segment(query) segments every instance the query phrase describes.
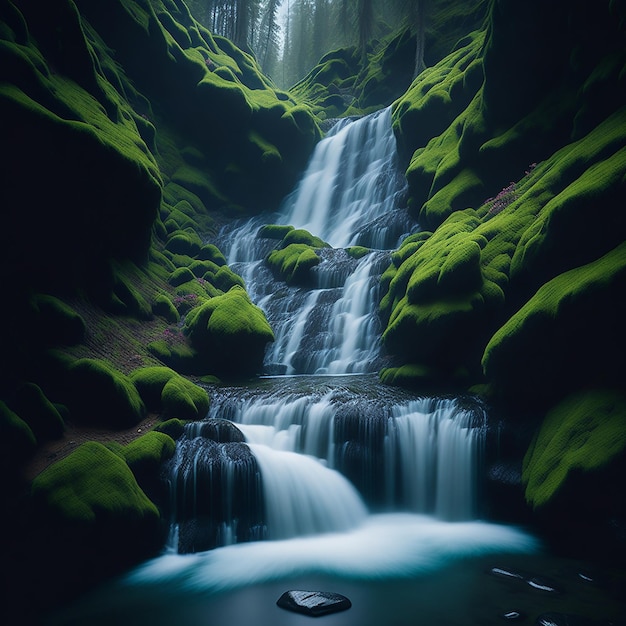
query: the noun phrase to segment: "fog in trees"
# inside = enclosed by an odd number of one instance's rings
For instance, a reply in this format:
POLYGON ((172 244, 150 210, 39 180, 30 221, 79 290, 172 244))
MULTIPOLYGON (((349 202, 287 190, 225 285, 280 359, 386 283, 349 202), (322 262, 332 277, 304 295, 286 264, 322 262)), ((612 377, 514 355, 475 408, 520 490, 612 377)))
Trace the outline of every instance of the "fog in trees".
POLYGON ((254 55, 264 71, 280 87, 289 88, 305 76, 325 54, 334 49, 354 46, 365 60, 373 42, 403 25, 408 25, 417 36, 415 71, 416 76, 424 67, 423 47, 430 0, 187 0, 187 4, 195 17, 213 33, 229 38, 241 48, 254 55))

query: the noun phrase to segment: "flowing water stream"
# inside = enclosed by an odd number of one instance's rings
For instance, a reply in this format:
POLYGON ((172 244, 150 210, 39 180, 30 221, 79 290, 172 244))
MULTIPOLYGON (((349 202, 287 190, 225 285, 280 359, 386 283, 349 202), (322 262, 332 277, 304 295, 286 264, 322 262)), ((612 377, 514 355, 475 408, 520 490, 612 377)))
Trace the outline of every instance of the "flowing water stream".
MULTIPOLYGON (((250 297, 264 310, 277 338, 266 354, 265 375, 252 385, 210 387, 211 410, 203 421, 188 425, 166 472, 170 486, 172 525, 164 555, 139 567, 116 586, 116 599, 103 614, 117 623, 242 624, 299 623, 304 618, 275 610, 273 597, 262 599, 257 592, 314 583, 350 591, 362 607, 326 619, 338 624, 381 624, 379 603, 392 598, 397 605, 387 613, 395 624, 411 624, 412 582, 451 572, 449 565, 480 554, 523 554, 535 551, 537 541, 519 529, 482 521, 480 492, 486 417, 484 409, 474 398, 424 397, 379 385, 376 373, 384 361, 380 343, 381 329, 377 315, 379 277, 402 237, 417 229, 401 206, 405 183, 397 165, 389 108, 366 118, 339 122, 319 144, 300 183, 277 212, 226 226, 217 242, 234 270, 244 278, 250 297), (323 250, 311 287, 291 287, 273 277, 263 260, 277 242, 257 237, 259 227, 270 222, 307 229, 333 246, 323 250), (372 248, 363 258, 353 259, 345 249, 357 245, 372 248), (197 621, 198 613, 209 608, 205 621, 197 621), (150 603, 151 611, 141 613, 141 603, 150 603), (387 585, 394 581, 400 591, 390 592, 387 585), (134 621, 119 620, 130 613, 134 621)), ((436 593, 445 604, 445 586, 436 593)))

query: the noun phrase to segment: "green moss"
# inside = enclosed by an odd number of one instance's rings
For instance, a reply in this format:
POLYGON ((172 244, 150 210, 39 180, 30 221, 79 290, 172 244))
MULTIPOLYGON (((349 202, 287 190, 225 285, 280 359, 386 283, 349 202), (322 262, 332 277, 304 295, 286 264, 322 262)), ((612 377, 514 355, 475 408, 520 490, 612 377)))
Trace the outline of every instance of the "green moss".
POLYGON ((512 397, 532 391, 532 397, 552 399, 592 381, 606 384, 618 377, 612 364, 619 362, 626 340, 623 326, 624 304, 621 295, 626 287, 626 244, 622 244, 609 253, 591 263, 565 272, 543 285, 492 337, 485 349, 482 362, 486 375, 500 393, 512 397), (595 319, 599 311, 602 316, 602 322, 589 324, 587 320, 595 319), (540 359, 536 347, 541 346, 540 359))
POLYGON ((262 311, 252 303, 244 290, 236 286, 223 295, 212 298, 202 305, 192 310, 187 316, 185 322, 185 330, 192 346, 206 361, 207 365, 215 366, 217 371, 236 372, 255 372, 261 365, 266 344, 274 339, 273 333, 262 311))
POLYGON ((352 246, 346 249, 346 253, 352 258, 356 259, 360 259, 362 258, 371 252, 371 249, 361 246, 352 246))
POLYGON ((191 257, 195 257, 199 252, 202 244, 200 238, 196 235, 195 237, 186 232, 179 232, 171 236, 166 242, 165 249, 175 254, 184 255, 191 257))
POLYGON ((12 410, 26 422, 39 442, 60 438, 63 434, 65 427, 64 421, 57 409, 44 394, 39 386, 33 383, 23 383, 16 391, 11 398, 9 403, 12 410))
POLYGON ((134 474, 142 473, 148 470, 156 474, 159 470, 163 462, 168 459, 174 454, 175 446, 174 440, 168 435, 161 432, 151 431, 122 447, 123 457, 134 474))
POLYGON ((169 284, 176 287, 188 282, 196 279, 193 273, 187 266, 177 268, 170 276, 168 280, 169 284))
POLYGON ((307 231, 303 229, 289 229, 284 236, 282 240, 281 247, 285 248, 293 244, 303 244, 315 249, 331 247, 330 245, 307 231))
POLYGON ((115 280, 113 289, 108 307, 112 312, 122 315, 129 315, 142 320, 148 320, 152 319, 152 308, 148 302, 123 271, 118 271, 115 271, 115 280))
POLYGON ((178 323, 180 316, 176 308, 168 296, 164 294, 157 294, 152 305, 152 311, 154 314, 164 318, 169 323, 178 323))
POLYGON ((174 440, 178 439, 183 435, 185 422, 177 418, 171 418, 154 426, 154 430, 157 432, 163 432, 174 440))
POLYGON ((53 296, 44 294, 37 294, 31 300, 34 316, 33 322, 34 326, 33 330, 39 339, 49 345, 74 345, 82 342, 85 334, 85 323, 82 317, 70 306, 53 296))
POLYGON ((134 383, 147 407, 153 411, 159 411, 166 417, 172 416, 184 419, 201 419, 209 409, 209 400, 207 392, 181 376, 176 372, 168 367, 155 366, 136 370, 130 375, 130 379, 134 383))
POLYGON ((145 415, 145 406, 137 390, 128 377, 116 370, 107 361, 84 358, 71 363, 67 376, 67 387, 70 394, 67 403, 71 413, 72 420, 81 423, 104 425, 112 427, 127 427, 137 424, 145 415))
POLYGON ((388 368, 382 369, 379 376, 382 383, 393 386, 410 387, 414 388, 426 384, 431 385, 434 377, 432 368, 424 365, 416 364, 406 364, 399 367, 388 368))
POLYGON ((212 282, 214 286, 222 292, 226 292, 235 286, 245 287, 245 285, 242 277, 238 275, 227 266, 221 266, 213 278, 212 282))
POLYGON ((198 255, 198 259, 203 260, 207 260, 212 262, 219 266, 226 265, 226 260, 222 252, 213 244, 206 244, 202 246, 202 247, 198 255))
POLYGON ((260 227, 257 236, 260 238, 272 239, 277 240, 281 240, 295 227, 288 225, 268 224, 260 227))
POLYGON ((291 244, 280 250, 275 250, 270 253, 267 259, 267 262, 270 268, 276 275, 289 284, 299 284, 307 282, 310 277, 309 272, 311 268, 320 263, 321 259, 309 245, 305 244, 291 244))
POLYGON ((94 442, 88 442, 80 446, 69 455, 46 469, 34 479, 32 486, 32 495, 36 502, 47 509, 53 516, 68 523, 92 524, 109 519, 138 520, 145 518, 159 518, 158 510, 139 487, 136 480, 126 462, 101 444, 94 442))
POLYGON ((568 481, 576 481, 576 471, 590 472, 606 465, 624 451, 626 444, 626 398, 618 391, 597 389, 599 390, 577 392, 564 399, 547 414, 524 458, 522 478, 526 489, 526 499, 534 507, 540 507, 550 502, 568 481))

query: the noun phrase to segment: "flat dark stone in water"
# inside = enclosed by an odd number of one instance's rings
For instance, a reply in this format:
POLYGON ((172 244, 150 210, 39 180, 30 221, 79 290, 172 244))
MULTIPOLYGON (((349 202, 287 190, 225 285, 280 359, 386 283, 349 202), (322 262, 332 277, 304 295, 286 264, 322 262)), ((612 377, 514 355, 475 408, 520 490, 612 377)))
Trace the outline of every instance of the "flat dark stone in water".
POLYGON ((338 593, 318 591, 291 590, 283 593, 277 602, 278 606, 284 609, 313 616, 320 616, 349 609, 352 605, 350 600, 346 597, 338 593))

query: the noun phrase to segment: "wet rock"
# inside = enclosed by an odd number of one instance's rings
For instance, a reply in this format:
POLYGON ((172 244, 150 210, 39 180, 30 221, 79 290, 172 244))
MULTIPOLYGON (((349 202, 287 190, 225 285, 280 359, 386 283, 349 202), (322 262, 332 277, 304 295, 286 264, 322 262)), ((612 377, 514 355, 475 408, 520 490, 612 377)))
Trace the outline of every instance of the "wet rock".
POLYGON ((532 588, 541 591, 548 593, 553 593, 557 594, 561 592, 554 584, 547 580, 540 578, 536 577, 532 577, 526 581, 532 588))
POLYGON ((527 618, 525 614, 515 610, 511 610, 504 613, 500 616, 503 620, 508 621, 521 621, 527 618))
POLYGON ((496 567, 492 567, 489 571, 489 573, 497 577, 514 580, 526 581, 526 577, 522 573, 507 569, 507 568, 496 567))
POLYGON ((332 592, 295 590, 284 592, 277 602, 278 606, 284 609, 312 616, 320 616, 349 609, 352 605, 350 600, 346 597, 340 594, 332 592))
POLYGON ((212 418, 202 422, 199 428, 199 433, 201 437, 212 440, 219 443, 240 443, 246 441, 243 434, 230 420, 216 418, 212 418))
POLYGON ((560 590, 549 580, 539 577, 501 567, 492 567, 489 571, 490 574, 497 577, 505 579, 519 581, 528 584, 531 588, 548 593, 560 593, 560 590))

